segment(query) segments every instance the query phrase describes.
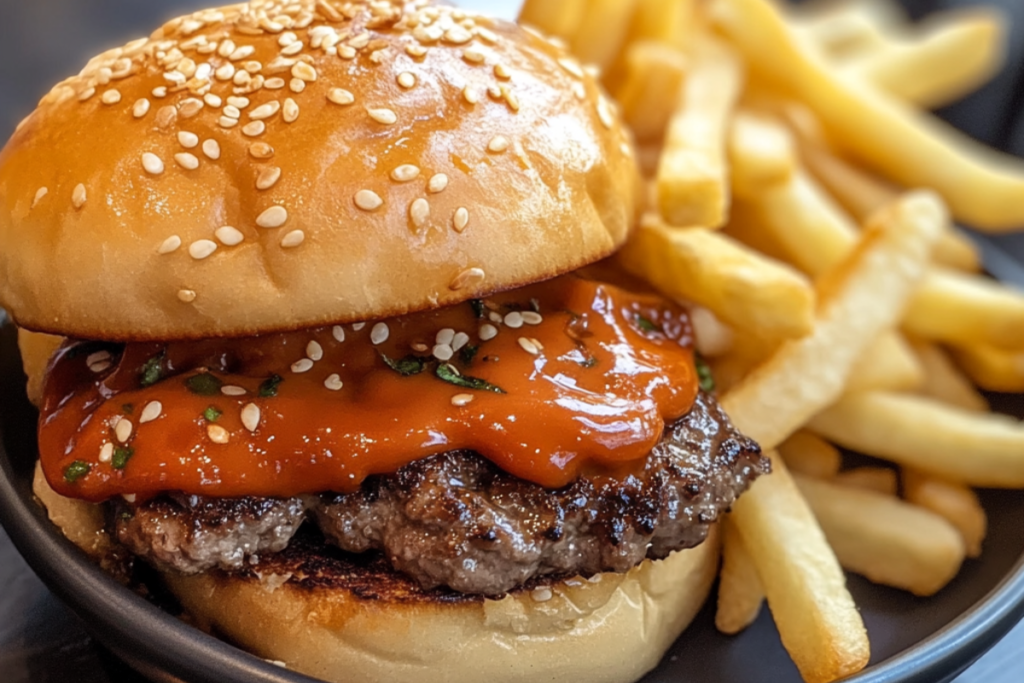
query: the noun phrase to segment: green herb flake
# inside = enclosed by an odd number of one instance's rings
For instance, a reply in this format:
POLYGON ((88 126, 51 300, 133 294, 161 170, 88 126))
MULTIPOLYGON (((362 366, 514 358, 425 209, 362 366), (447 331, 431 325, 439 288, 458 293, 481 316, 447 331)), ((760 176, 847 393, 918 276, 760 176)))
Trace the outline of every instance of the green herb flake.
POLYGON ((140 376, 140 380, 142 387, 148 387, 154 385, 162 379, 163 371, 162 365, 166 351, 161 351, 160 353, 148 359, 144 365, 140 376))
POLYGON ((219 395, 223 383, 215 376, 206 372, 189 377, 185 382, 186 386, 192 393, 203 396, 210 396, 219 395))
POLYGON ((134 405, 130 403, 122 404, 122 410, 125 414, 130 415, 134 412, 134 405))
POLYGON ((85 476, 88 475, 91 470, 91 465, 81 460, 76 460, 65 468, 63 474, 64 478, 67 483, 74 483, 85 476))
POLYGON ((393 370, 401 375, 406 377, 416 375, 421 373, 426 369, 427 363, 427 359, 413 355, 409 355, 397 360, 389 357, 385 354, 381 353, 381 357, 385 363, 393 370))
POLYGON ((120 470, 124 469, 128 462, 134 454, 134 449, 130 447, 119 447, 115 449, 112 457, 111 464, 114 469, 120 470))
POLYGON ((507 393, 502 389, 481 379, 469 376, 459 374, 457 370, 449 363, 443 363, 438 365, 435 374, 441 380, 454 385, 465 388, 503 394, 507 393))
POLYGON ((716 386, 711 369, 703 357, 699 354, 695 354, 695 365, 701 390, 709 393, 715 391, 716 386))
POLYGON ((637 314, 636 319, 637 326, 642 330, 646 332, 661 332, 663 331, 661 327, 641 314, 637 314))
POLYGON ((128 521, 134 518, 134 513, 129 510, 123 510, 120 514, 120 519, 123 521, 128 521))
POLYGON ((486 307, 482 299, 471 299, 469 303, 473 311, 474 315, 476 319, 481 319, 485 317, 486 313, 486 307))
POLYGON ((283 380, 281 376, 274 374, 263 382, 261 384, 258 390, 258 395, 263 398, 271 398, 277 396, 279 387, 283 380))
POLYGON ((460 349, 460 359, 463 364, 467 366, 471 365, 479 351, 479 346, 467 344, 460 349))
POLYGON ((581 364, 581 366, 588 369, 598 366, 598 361, 596 357, 590 356, 585 359, 581 364))
POLYGON ((203 414, 206 421, 212 422, 216 422, 221 416, 223 414, 221 410, 213 406, 209 406, 211 407, 206 408, 203 414))

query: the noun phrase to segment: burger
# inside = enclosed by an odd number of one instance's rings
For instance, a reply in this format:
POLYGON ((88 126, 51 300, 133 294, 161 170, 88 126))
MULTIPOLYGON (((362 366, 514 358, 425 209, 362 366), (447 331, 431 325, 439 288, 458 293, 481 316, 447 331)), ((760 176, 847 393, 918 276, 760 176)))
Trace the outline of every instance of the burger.
POLYGON ((139 567, 154 568, 193 622, 264 658, 330 681, 631 681, 652 668, 705 600, 718 565, 713 523, 769 464, 720 410, 694 351, 693 329, 685 306, 592 278, 585 269, 623 245, 638 214, 640 187, 630 136, 593 75, 559 46, 521 27, 427 1, 257 0, 174 19, 148 37, 104 53, 48 94, 0 153, 0 301, 20 328, 30 393, 40 406, 38 496, 65 535, 122 577, 139 567))

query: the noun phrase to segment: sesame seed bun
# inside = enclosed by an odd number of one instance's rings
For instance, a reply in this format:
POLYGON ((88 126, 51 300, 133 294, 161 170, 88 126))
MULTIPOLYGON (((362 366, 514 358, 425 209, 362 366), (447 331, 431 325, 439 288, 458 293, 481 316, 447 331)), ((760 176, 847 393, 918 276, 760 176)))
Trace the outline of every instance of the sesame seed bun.
POLYGON ((378 318, 440 306, 545 279, 596 261, 621 246, 635 217, 638 182, 629 136, 595 80, 557 46, 514 25, 442 6, 306 0, 231 6, 173 20, 147 38, 105 53, 49 93, 0 153, 0 302, 24 328, 81 338, 159 340, 238 336, 378 318))

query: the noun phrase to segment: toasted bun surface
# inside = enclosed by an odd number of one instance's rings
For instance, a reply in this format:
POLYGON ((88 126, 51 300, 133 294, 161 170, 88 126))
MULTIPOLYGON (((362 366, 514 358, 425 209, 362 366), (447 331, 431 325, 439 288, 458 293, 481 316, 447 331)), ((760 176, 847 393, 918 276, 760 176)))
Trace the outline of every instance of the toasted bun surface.
POLYGON ((230 6, 171 21, 147 39, 107 52, 49 93, 0 153, 0 302, 24 328, 82 338, 154 340, 236 336, 383 317, 448 304, 564 273, 608 255, 624 241, 635 214, 637 175, 627 134, 593 78, 554 45, 515 26, 447 7, 326 0, 286 0, 230 6))

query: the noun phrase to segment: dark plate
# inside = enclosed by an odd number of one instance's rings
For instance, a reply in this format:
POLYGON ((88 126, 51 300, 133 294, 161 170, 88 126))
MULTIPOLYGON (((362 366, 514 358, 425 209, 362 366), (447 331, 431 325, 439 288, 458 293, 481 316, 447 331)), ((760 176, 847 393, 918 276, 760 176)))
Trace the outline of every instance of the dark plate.
MULTIPOLYGON (((14 329, 8 324, 0 329, 0 470, 0 519, 21 553, 48 586, 80 616, 99 641, 153 681, 188 681, 198 683, 296 683, 312 679, 276 667, 188 626, 107 577, 51 525, 30 491, 37 451, 35 438, 36 412, 26 400, 14 329)), ((851 577, 849 583, 871 633, 874 666, 852 680, 862 683, 941 683, 952 679, 994 644, 1024 616, 1024 533, 1020 533, 1024 510, 1024 492, 991 491, 981 495, 992 526, 981 561, 969 561, 955 581, 938 596, 922 600, 851 577)), ((713 610, 710 604, 683 637, 676 643, 659 668, 644 680, 648 683, 722 683, 726 681, 799 681, 799 676, 781 646, 770 616, 765 611, 752 628, 734 639, 720 635, 713 627, 713 610)))

